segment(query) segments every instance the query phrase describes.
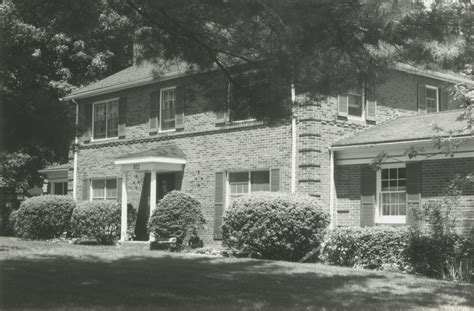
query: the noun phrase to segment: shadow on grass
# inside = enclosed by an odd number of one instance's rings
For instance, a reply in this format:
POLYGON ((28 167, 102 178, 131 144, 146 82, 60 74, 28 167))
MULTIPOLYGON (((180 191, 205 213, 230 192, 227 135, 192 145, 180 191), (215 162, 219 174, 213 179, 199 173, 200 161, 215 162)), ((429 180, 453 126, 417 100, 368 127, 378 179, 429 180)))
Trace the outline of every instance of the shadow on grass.
POLYGON ((280 309, 304 309, 308 310, 324 308, 333 309, 357 308, 368 309, 397 309, 446 306, 454 302, 463 307, 474 307, 473 286, 462 284, 429 282, 425 284, 425 280, 394 274, 385 275, 378 273, 345 269, 338 272, 326 271, 323 266, 300 265, 296 267, 270 261, 248 260, 229 260, 201 257, 188 257, 164 255, 160 257, 132 256, 109 261, 93 256, 85 255, 80 257, 47 255, 31 258, 17 257, 0 261, 0 308, 100 308, 198 309, 213 310, 246 309, 273 310, 280 309))

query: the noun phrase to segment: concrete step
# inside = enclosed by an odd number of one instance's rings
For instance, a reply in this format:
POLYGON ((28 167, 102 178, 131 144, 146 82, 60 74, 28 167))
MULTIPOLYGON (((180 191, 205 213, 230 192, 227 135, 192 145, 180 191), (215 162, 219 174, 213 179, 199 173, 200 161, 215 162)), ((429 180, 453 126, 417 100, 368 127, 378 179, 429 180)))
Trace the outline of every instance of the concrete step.
POLYGON ((119 248, 130 250, 150 250, 150 242, 148 241, 118 241, 116 245, 119 248))

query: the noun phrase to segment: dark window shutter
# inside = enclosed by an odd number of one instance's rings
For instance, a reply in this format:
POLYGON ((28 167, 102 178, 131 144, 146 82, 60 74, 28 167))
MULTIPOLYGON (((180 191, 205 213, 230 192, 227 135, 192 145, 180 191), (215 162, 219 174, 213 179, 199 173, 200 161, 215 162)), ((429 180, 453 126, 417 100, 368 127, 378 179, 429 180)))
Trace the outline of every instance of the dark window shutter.
POLYGON ((185 88, 182 86, 178 86, 176 90, 176 99, 175 120, 175 128, 178 129, 184 129, 184 116, 185 96, 185 88))
POLYGON ((418 100, 417 98, 418 104, 418 112, 426 112, 426 101, 425 96, 426 98, 426 88, 425 84, 418 84, 418 100))
POLYGON ((280 179, 281 181, 280 174, 280 169, 271 169, 270 172, 270 189, 272 192, 276 192, 280 191, 280 179))
POLYGON ((158 112, 159 106, 159 91, 155 91, 150 94, 150 114, 149 118, 150 122, 150 132, 157 132, 158 130, 158 120, 159 110, 158 112))
POLYGON ((92 104, 89 103, 84 105, 84 132, 83 136, 84 142, 90 142, 92 134, 92 117, 93 109, 92 104))
POLYGON ((119 177, 117 179, 117 201, 120 202, 121 202, 122 192, 122 179, 123 178, 119 177))
POLYGON ((414 219, 413 218, 413 210, 420 208, 421 198, 421 186, 422 182, 421 177, 422 172, 421 171, 421 162, 407 162, 406 167, 406 173, 407 195, 407 224, 413 224, 414 219))
POLYGON ((90 181, 89 179, 85 179, 84 181, 83 179, 82 196, 82 200, 85 201, 89 201, 90 199, 90 181))
POLYGON ((215 175, 215 201, 214 208, 215 206, 214 221, 214 240, 218 240, 222 239, 222 220, 225 201, 225 176, 224 172, 217 172, 215 175))
POLYGON ((53 183, 49 182, 47 184, 47 194, 53 194, 51 192, 52 184, 53 183))
POLYGON ((449 102, 448 95, 448 91, 442 88, 441 88, 439 92, 440 92, 440 111, 443 111, 448 110, 448 100, 449 102))
POLYGON ((118 136, 122 138, 125 137, 126 122, 127 116, 127 97, 120 97, 119 102, 119 119, 118 132, 118 136))
POLYGON ((338 96, 338 116, 345 117, 349 116, 348 115, 348 98, 347 94, 343 94, 338 96))
POLYGON ((361 166, 361 201, 360 220, 360 224, 362 227, 367 226, 374 226, 375 220, 375 209, 376 181, 376 172, 369 166, 361 166))

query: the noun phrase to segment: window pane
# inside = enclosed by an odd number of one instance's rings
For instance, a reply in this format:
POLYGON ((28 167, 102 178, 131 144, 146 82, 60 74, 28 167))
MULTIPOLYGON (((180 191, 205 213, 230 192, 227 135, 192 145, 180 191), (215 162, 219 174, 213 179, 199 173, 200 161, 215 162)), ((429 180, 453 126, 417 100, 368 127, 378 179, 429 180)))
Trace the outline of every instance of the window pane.
POLYGON ((398 193, 391 193, 390 196, 390 203, 393 204, 397 204, 398 202, 398 193))
POLYGON ((94 198, 103 199, 105 195, 105 180, 92 180, 92 198, 94 198))
POLYGON ((362 114, 362 97, 359 95, 349 94, 348 97, 348 111, 349 115, 354 116, 360 117, 362 114))
POLYGON ((240 172, 238 173, 230 173, 229 177, 230 183, 244 182, 248 182, 248 172, 240 172))
POLYGON ((406 189, 406 180, 402 179, 403 180, 398 180, 398 190, 401 191, 405 191, 406 189))
POLYGON ((161 121, 161 130, 167 130, 175 128, 175 90, 162 91, 162 98, 160 115, 161 121))
POLYGON ((396 168, 392 168, 391 170, 390 168, 389 177, 391 180, 399 178, 398 177, 398 169, 396 168))
POLYGON ((382 191, 386 191, 390 190, 388 188, 388 181, 386 180, 384 181, 382 181, 382 191))
POLYGON ((117 198, 117 180, 115 179, 107 179, 106 182, 106 193, 107 199, 113 199, 117 198))
POLYGON ((426 88, 426 96, 427 100, 428 98, 432 99, 436 99, 437 91, 436 89, 428 88, 426 88))
POLYGON ((383 205, 382 211, 382 215, 386 216, 389 215, 390 215, 390 210, 389 205, 383 205))
POLYGON ((61 183, 54 183, 54 189, 55 195, 63 195, 65 194, 64 189, 64 183, 60 182, 61 183))
POLYGON ((248 172, 241 172, 237 173, 230 173, 229 176, 229 181, 231 190, 231 194, 247 193, 249 192, 248 179, 248 172))
POLYGON ((389 177, 389 170, 387 169, 382 169, 381 175, 382 177, 382 179, 388 179, 389 177))
POLYGON ((251 172, 251 192, 258 191, 268 191, 270 190, 269 183, 269 171, 264 171, 260 172, 251 172))
POLYGON ((94 107, 94 123, 93 125, 94 139, 97 139, 106 138, 106 103, 101 103, 99 104, 95 104, 94 107))
POLYGON ((406 178, 406 168, 399 168, 398 171, 398 178, 404 178, 402 179, 406 178))
POLYGON ((393 191, 397 191, 397 180, 390 180, 389 185, 389 190, 393 191))
POLYGON ((107 128, 108 126, 107 133, 107 137, 117 137, 118 135, 118 127, 119 115, 118 117, 119 111, 119 105, 118 101, 108 102, 107 119, 107 128))

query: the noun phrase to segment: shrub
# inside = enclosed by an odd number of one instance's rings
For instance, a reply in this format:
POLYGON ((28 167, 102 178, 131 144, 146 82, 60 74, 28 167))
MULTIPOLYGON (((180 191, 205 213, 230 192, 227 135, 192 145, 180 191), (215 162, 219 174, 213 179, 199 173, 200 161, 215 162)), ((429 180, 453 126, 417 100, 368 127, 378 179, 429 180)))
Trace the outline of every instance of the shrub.
POLYGON ((235 199, 225 213, 223 229, 223 244, 230 247, 235 255, 270 259, 296 261, 300 259, 310 251, 319 246, 322 240, 324 232, 329 223, 329 215, 322 210, 317 200, 308 196, 266 192, 258 192, 235 199))
POLYGON ((176 245, 177 249, 188 246, 195 246, 191 243, 199 244, 197 236, 198 230, 202 228, 205 222, 201 205, 197 200, 190 195, 179 191, 171 191, 159 202, 148 222, 148 228, 149 232, 154 234, 157 239, 163 239, 176 238, 176 245))
POLYGON ((410 269, 405 260, 404 252, 408 244, 409 238, 409 230, 405 227, 366 227, 362 228, 356 227, 350 227, 348 228, 339 228, 331 231, 327 238, 321 260, 329 264, 353 267, 359 267, 371 269, 405 271, 410 269))
POLYGON ((18 211, 15 227, 16 236, 23 238, 36 239, 44 239, 59 238, 65 232, 69 230, 70 226, 70 221, 72 212, 76 204, 70 196, 50 195, 45 195, 30 198, 24 201, 21 205, 18 211))
POLYGON ((12 210, 10 214, 7 221, 5 228, 5 232, 6 236, 15 236, 15 225, 17 220, 18 210, 12 210))
POLYGON ((74 237, 92 237, 96 239, 99 244, 110 245, 120 238, 121 228, 121 208, 120 203, 113 201, 84 201, 79 204, 72 214, 71 225, 74 237))

